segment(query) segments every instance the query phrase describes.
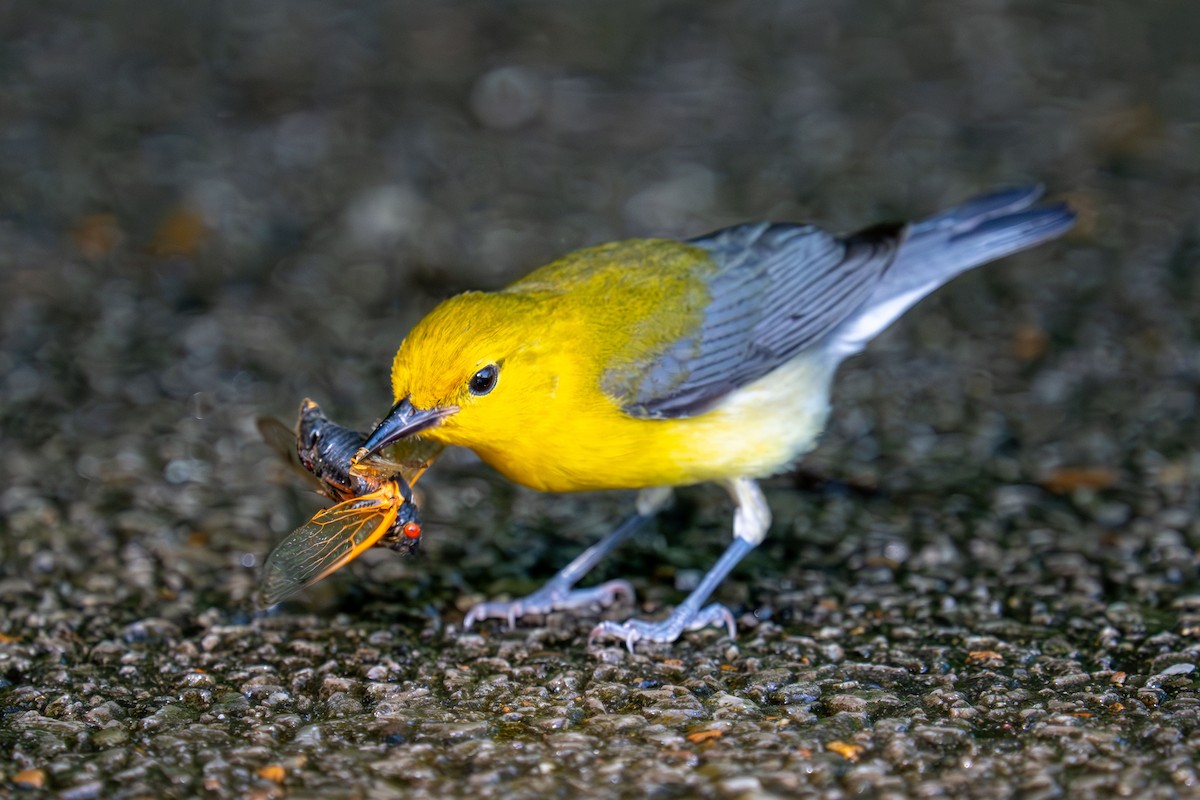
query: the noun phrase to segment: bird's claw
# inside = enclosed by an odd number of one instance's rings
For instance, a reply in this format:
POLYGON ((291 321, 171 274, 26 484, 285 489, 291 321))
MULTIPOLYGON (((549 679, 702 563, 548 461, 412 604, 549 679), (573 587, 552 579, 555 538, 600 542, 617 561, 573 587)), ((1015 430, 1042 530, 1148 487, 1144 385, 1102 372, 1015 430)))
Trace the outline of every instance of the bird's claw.
POLYGON ((491 618, 506 620, 509 628, 514 628, 518 619, 529 615, 543 616, 553 611, 567 610, 597 606, 605 607, 612 604, 620 597, 631 603, 635 595, 631 584, 624 580, 613 580, 594 587, 574 590, 551 582, 532 594, 510 601, 488 601, 477 604, 470 609, 464 618, 463 627, 468 630, 478 621, 491 618))
POLYGON ((736 622, 731 612, 721 604, 713 603, 692 614, 679 608, 665 620, 659 622, 631 619, 621 623, 606 621, 599 624, 590 633, 588 639, 589 648, 599 638, 609 637, 623 640, 631 654, 637 641, 644 641, 663 643, 673 643, 685 630, 690 631, 712 626, 725 628, 731 640, 736 637, 736 622))

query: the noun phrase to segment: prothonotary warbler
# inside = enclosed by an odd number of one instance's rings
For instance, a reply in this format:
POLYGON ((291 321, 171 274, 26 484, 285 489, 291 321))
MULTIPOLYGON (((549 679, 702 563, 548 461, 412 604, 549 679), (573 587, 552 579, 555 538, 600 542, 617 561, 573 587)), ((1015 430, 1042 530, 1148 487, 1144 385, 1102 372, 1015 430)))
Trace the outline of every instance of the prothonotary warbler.
POLYGON ((590 247, 560 258, 499 291, 463 293, 440 304, 412 329, 400 346, 391 369, 395 404, 358 453, 361 458, 410 435, 471 449, 508 479, 545 492, 640 488, 636 513, 531 595, 512 601, 480 603, 467 614, 465 626, 484 618, 508 619, 598 603, 633 594, 625 580, 580 590, 572 588, 589 569, 666 503, 671 487, 713 481, 725 486, 734 500, 733 542, 690 594, 662 621, 603 622, 591 637, 620 637, 631 650, 636 641, 672 642, 684 631, 718 624, 735 633, 734 617, 721 604, 704 605, 720 582, 766 534, 772 515, 755 479, 783 471, 815 445, 830 413, 830 384, 840 363, 858 351, 920 299, 965 270, 1057 237, 1073 226, 1074 214, 1065 204, 1035 205, 1042 188, 1029 187, 986 194, 916 224, 876 226, 842 238, 813 225, 761 223, 739 225, 686 241, 636 239, 590 247))

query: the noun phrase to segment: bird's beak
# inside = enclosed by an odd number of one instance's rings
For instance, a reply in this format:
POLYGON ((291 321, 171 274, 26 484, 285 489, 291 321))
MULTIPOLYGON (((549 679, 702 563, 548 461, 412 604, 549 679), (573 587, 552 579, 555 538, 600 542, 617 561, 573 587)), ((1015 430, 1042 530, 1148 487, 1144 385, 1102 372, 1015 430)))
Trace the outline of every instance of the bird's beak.
POLYGON ((354 460, 357 462, 393 443, 438 425, 442 419, 458 411, 458 406, 435 407, 428 409, 418 409, 413 406, 409 398, 405 397, 396 403, 355 454, 354 460))

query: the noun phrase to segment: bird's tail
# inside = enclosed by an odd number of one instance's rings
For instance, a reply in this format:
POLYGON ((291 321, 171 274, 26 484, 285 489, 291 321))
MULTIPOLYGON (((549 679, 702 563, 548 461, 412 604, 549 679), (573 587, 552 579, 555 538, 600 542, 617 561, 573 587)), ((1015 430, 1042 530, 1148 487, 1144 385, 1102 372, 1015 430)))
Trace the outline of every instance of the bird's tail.
POLYGON ((856 353, 923 297, 966 270, 1058 237, 1073 226, 1076 214, 1064 203, 1033 206, 1043 192, 1041 185, 1000 191, 977 197, 928 219, 911 225, 894 260, 866 302, 831 334, 829 350, 840 358, 856 353))

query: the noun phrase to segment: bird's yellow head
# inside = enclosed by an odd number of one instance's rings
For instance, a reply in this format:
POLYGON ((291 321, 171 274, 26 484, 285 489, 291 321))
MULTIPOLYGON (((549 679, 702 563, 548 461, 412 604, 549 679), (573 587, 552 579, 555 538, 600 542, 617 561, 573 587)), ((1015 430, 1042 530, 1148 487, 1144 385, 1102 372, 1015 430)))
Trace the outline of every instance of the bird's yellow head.
POLYGON ((391 375, 396 404, 358 452, 360 457, 415 434, 434 443, 467 447, 510 479, 534 488, 560 491, 638 486, 677 479, 663 476, 660 438, 670 434, 670 428, 625 412, 629 382, 702 320, 711 261, 697 248, 661 240, 633 240, 575 252, 494 293, 466 293, 443 302, 412 329, 395 356, 391 375))
POLYGON ((364 447, 371 452, 401 438, 417 434, 432 441, 469 447, 481 452, 501 450, 524 437, 536 421, 552 409, 561 381, 571 381, 576 369, 560 348, 549 349, 542 346, 549 324, 562 325, 547 318, 538 300, 526 294, 469 292, 443 302, 413 328, 400 347, 393 362, 392 381, 396 404, 364 447))

